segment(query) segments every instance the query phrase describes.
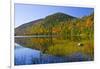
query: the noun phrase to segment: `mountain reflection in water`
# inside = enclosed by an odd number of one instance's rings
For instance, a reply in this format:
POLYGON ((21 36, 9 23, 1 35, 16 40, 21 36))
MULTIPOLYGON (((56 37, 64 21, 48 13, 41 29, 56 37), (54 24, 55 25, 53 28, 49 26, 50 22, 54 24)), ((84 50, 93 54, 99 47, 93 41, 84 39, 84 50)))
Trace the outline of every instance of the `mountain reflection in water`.
POLYGON ((21 46, 19 44, 15 44, 15 56, 14 61, 15 59, 15 65, 25 65, 36 64, 40 64, 53 63, 69 62, 80 61, 87 61, 91 60, 89 56, 83 55, 80 53, 73 54, 72 56, 59 57, 46 54, 41 53, 39 50, 32 49, 21 46))

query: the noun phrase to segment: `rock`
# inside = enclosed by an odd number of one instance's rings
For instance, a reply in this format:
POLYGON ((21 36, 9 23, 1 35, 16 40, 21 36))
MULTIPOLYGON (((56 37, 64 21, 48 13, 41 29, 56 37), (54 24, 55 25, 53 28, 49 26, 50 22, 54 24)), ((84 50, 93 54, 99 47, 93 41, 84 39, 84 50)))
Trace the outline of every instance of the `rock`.
POLYGON ((78 46, 83 46, 85 44, 81 43, 78 43, 78 46))

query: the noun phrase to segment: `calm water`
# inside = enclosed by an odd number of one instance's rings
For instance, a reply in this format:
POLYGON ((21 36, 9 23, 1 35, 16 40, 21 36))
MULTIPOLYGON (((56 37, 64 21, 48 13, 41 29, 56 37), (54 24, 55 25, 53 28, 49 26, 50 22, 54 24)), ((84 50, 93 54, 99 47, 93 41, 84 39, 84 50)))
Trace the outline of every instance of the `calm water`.
POLYGON ((77 53, 70 56, 60 57, 54 56, 47 54, 43 54, 41 51, 29 48, 24 47, 16 43, 15 44, 15 56, 14 61, 15 59, 15 65, 24 65, 37 64, 41 64, 54 63, 68 62, 81 61, 87 61, 91 60, 89 56, 81 54, 82 53, 77 53))
POLYGON ((36 58, 39 59, 40 57, 40 51, 31 49, 30 48, 26 48, 21 46, 17 44, 14 46, 16 46, 15 49, 15 65, 21 65, 25 64, 23 65, 28 64, 32 64, 32 60, 36 58))

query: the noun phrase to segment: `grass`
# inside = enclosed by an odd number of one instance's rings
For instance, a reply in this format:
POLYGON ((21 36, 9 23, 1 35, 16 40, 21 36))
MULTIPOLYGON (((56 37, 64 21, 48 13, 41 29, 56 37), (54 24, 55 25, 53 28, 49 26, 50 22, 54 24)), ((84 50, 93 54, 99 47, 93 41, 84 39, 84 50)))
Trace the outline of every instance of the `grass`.
POLYGON ((93 41, 89 40, 91 41, 86 40, 82 41, 83 45, 84 46, 78 46, 78 42, 72 41, 70 41, 66 40, 68 41, 62 40, 57 41, 61 43, 57 44, 54 45, 50 46, 49 46, 46 52, 46 53, 57 56, 64 56, 71 55, 75 53, 79 52, 83 54, 88 55, 91 57, 93 57, 94 53, 94 50, 93 41))

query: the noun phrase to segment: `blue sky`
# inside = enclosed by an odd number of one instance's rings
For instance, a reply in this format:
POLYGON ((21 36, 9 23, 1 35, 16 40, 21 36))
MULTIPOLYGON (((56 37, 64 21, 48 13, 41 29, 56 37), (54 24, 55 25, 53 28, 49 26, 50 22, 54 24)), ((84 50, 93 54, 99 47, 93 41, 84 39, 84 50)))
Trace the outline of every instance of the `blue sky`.
POLYGON ((44 18, 49 15, 52 14, 59 12, 60 12, 71 15, 76 17, 80 17, 88 15, 89 15, 95 10, 93 8, 89 8, 75 7, 61 6, 52 6, 38 5, 33 5, 29 4, 31 5, 27 4, 15 4, 15 27, 17 27, 25 23, 35 20, 42 18, 44 18))

